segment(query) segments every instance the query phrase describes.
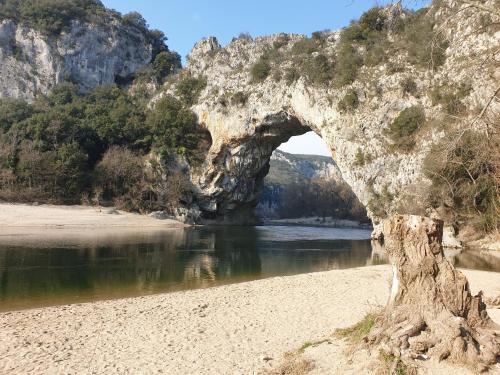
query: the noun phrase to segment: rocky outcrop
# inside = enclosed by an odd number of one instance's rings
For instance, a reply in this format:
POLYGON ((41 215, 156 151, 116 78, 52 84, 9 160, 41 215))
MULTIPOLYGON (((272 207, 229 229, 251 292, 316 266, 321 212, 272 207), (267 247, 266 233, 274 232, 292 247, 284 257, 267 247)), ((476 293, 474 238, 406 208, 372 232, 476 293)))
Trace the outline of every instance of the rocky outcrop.
POLYGON ((82 90, 89 90, 101 85, 125 82, 139 69, 150 63, 153 55, 153 47, 144 32, 136 28, 124 25, 118 17, 110 17, 104 24, 98 25, 75 20, 69 29, 56 36, 50 36, 27 26, 8 20, 0 21, 0 98, 7 97, 31 100, 39 93, 47 93, 57 84, 70 81, 77 84, 82 90))
POLYGON ((268 174, 267 179, 273 181, 281 177, 278 175, 283 172, 290 176, 290 178, 304 178, 308 179, 319 178, 337 180, 341 180, 341 174, 337 166, 331 157, 316 155, 304 155, 290 154, 279 150, 275 150, 270 159, 271 166, 275 169, 275 175, 268 174))
POLYGON ((279 218, 279 211, 286 207, 286 203, 282 203, 282 197, 286 190, 295 184, 305 185, 310 184, 312 179, 332 180, 338 182, 342 182, 340 171, 331 157, 315 155, 296 155, 287 153, 280 150, 275 150, 270 159, 270 170, 264 181, 264 187, 255 213, 262 218, 279 218))
MULTIPOLYGON (((479 70, 471 61, 482 60, 500 41, 500 33, 471 32, 481 16, 474 10, 468 9, 450 21, 449 14, 436 13, 437 29, 446 25, 447 46, 445 64, 437 70, 414 66, 404 53, 390 57, 390 61, 374 66, 363 66, 354 82, 341 88, 331 85, 312 85, 303 77, 293 82, 271 74, 260 82, 253 82, 249 71, 265 52, 277 48, 285 58, 279 65, 282 74, 295 63, 288 57, 294 43, 306 37, 298 35, 275 35, 253 39, 241 38, 222 48, 214 37, 203 40, 195 46, 188 60, 187 73, 196 76, 205 76, 208 83, 197 104, 191 108, 197 113, 200 122, 211 134, 213 142, 203 167, 193 173, 197 204, 205 222, 229 220, 234 223, 248 220, 256 204, 263 181, 269 169, 269 159, 276 148, 291 137, 313 131, 323 138, 330 149, 343 177, 364 205, 376 204, 376 198, 385 192, 392 198, 383 203, 387 212, 418 212, 423 206, 419 189, 424 189, 428 184, 423 172, 423 161, 431 146, 447 134, 440 127, 428 125, 416 139, 413 151, 400 153, 392 148, 386 130, 388 126, 403 110, 412 106, 422 106, 427 119, 443 119, 441 106, 431 101, 428 94, 436 85, 468 83, 472 89, 462 102, 468 109, 481 108, 486 104, 498 85, 499 71, 488 65, 479 70), (341 111, 337 104, 352 90, 356 93, 360 103, 354 111, 341 111), (403 93, 401 81, 412 78, 417 86, 414 93, 403 93), (246 100, 235 102, 225 100, 237 93, 246 100), (365 163, 357 161, 360 150, 365 154, 365 163), (392 68, 395 62, 400 69, 392 68)), ((327 32, 325 38, 324 55, 336 56, 340 32, 327 32)), ((369 208, 369 215, 378 222, 377 215, 369 208)))

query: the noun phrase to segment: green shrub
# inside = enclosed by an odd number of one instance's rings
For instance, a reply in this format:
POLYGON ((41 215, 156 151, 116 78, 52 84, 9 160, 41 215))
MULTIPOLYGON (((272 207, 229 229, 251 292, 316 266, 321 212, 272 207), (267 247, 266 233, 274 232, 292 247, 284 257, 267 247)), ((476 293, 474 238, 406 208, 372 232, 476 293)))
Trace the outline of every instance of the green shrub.
POLYGON ((461 100, 468 96, 471 90, 471 86, 467 84, 462 84, 458 86, 443 85, 433 88, 430 93, 430 97, 433 105, 441 105, 449 115, 458 115, 464 112, 466 107, 461 100))
POLYGON ((371 44, 376 35, 384 30, 386 18, 382 12, 382 8, 378 7, 374 7, 363 14, 358 21, 354 21, 347 27, 342 30, 341 35, 341 43, 349 44, 356 43, 371 44))
POLYGON ((388 190, 388 185, 384 185, 380 193, 374 190, 373 186, 369 186, 370 192, 372 197, 369 201, 368 206, 369 210, 374 214, 376 218, 380 219, 384 219, 388 216, 391 205, 394 199, 394 195, 388 190))
POLYGON ((231 99, 231 103, 234 105, 242 106, 246 105, 249 96, 248 93, 242 92, 243 91, 238 91, 233 95, 231 99))
POLYGON ((417 66, 428 68, 435 70, 442 66, 446 60, 446 56, 445 52, 448 46, 448 42, 444 39, 442 35, 436 35, 434 32, 434 18, 432 14, 429 14, 427 9, 423 9, 416 12, 408 12, 405 18, 400 20, 399 28, 399 36, 397 42, 401 48, 408 53, 409 62, 417 66))
POLYGON ((163 51, 157 54, 152 64, 153 71, 156 78, 160 83, 164 83, 166 77, 174 73, 181 68, 181 59, 179 53, 167 51, 163 51))
POLYGON ((399 150, 406 151, 410 151, 413 147, 415 142, 413 136, 426 121, 425 112, 421 106, 412 106, 402 111, 389 126, 387 132, 394 144, 399 150))
POLYGON ((291 50, 291 54, 293 67, 288 69, 285 78, 289 84, 301 78, 299 76, 304 76, 310 85, 324 85, 330 82, 333 78, 335 65, 331 58, 320 52, 326 43, 326 38, 324 32, 314 32, 311 38, 304 38, 294 43, 291 50))
POLYGON ((366 49, 366 53, 364 54, 363 61, 366 66, 373 67, 378 65, 387 61, 387 52, 389 48, 388 44, 381 40, 379 43, 373 45, 366 49))
POLYGON ((404 94, 408 94, 415 95, 417 92, 417 85, 415 81, 410 77, 407 77, 400 81, 400 85, 404 94))
POLYGON ((324 85, 331 81, 333 77, 334 73, 334 66, 324 54, 319 54, 311 58, 306 59, 303 63, 302 67, 302 71, 307 80, 311 84, 320 85, 324 85))
POLYGON ((181 77, 177 84, 176 89, 176 93, 181 99, 185 103, 189 106, 195 105, 201 93, 205 88, 207 84, 207 79, 203 76, 195 77, 189 74, 186 74, 181 77))
POLYGON ((358 148, 356 153, 355 155, 355 159, 354 166, 361 167, 362 167, 370 163, 371 163, 372 159, 371 155, 367 153, 366 155, 361 148, 358 148))
POLYGON ((358 21, 354 21, 347 27, 342 30, 341 35, 341 43, 347 44, 360 43, 366 46, 373 44, 379 39, 379 34, 385 31, 385 24, 386 18, 382 11, 382 8, 378 7, 374 7, 363 14, 358 21))
POLYGON ((140 30, 147 30, 148 26, 147 22, 141 14, 137 12, 134 11, 123 15, 122 20, 124 25, 134 27, 140 30))
POLYGON ((377 31, 382 31, 385 25, 386 17, 383 13, 383 8, 379 7, 374 7, 362 14, 359 22, 362 32, 365 36, 372 32, 377 31))
POLYGON ((30 117, 33 113, 33 109, 31 105, 22 100, 6 98, 2 98, 0 101, 0 130, 6 132, 10 129, 13 124, 20 122, 30 117))
POLYGON ((341 87, 350 84, 355 81, 359 68, 363 65, 363 60, 358 52, 353 46, 348 44, 343 44, 340 48, 337 55, 337 69, 335 77, 335 81, 337 86, 341 87))
POLYGON ((285 78, 287 84, 291 84, 300 79, 301 76, 297 69, 298 68, 293 67, 286 69, 285 78))
POLYGON ((314 53, 319 51, 322 43, 320 40, 311 38, 305 38, 295 42, 291 49, 292 55, 310 55, 314 53))
POLYGON ((177 153, 180 148, 196 149, 190 137, 195 131, 198 126, 196 115, 186 107, 184 103, 169 94, 158 101, 148 115, 147 122, 149 128, 153 136, 155 148, 159 149, 166 155, 177 153))
POLYGON ((258 83, 264 81, 269 75, 271 71, 271 66, 267 60, 261 58, 261 59, 254 64, 251 68, 250 72, 251 76, 251 79, 253 83, 258 83))
POLYGON ((96 15, 103 14, 106 10, 100 1, 94 0, 4 0, 0 5, 0 19, 9 18, 21 23, 23 23, 43 32, 52 35, 57 35, 70 26, 71 22, 74 20, 88 21, 95 18, 96 15))
POLYGON ((359 100, 357 92, 355 90, 351 89, 346 94, 339 102, 337 106, 337 109, 341 112, 351 112, 357 108, 359 104, 359 100))

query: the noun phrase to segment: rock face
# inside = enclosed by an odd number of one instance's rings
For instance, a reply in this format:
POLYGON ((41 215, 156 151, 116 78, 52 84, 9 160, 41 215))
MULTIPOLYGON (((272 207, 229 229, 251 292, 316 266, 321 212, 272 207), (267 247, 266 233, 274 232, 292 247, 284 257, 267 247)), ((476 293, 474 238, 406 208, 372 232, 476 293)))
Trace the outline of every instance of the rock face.
POLYGON ((275 150, 270 159, 270 171, 264 181, 264 186, 259 203, 256 209, 256 213, 259 217, 268 218, 272 218, 279 217, 278 212, 282 207, 281 202, 281 198, 283 193, 291 184, 296 183, 307 184, 312 179, 322 179, 327 180, 342 181, 342 177, 338 168, 332 158, 318 155, 296 155, 287 153, 279 150, 275 150))
MULTIPOLYGON (((460 17, 446 25, 448 45, 445 64, 435 71, 410 64, 406 55, 391 56, 390 63, 397 62, 400 69, 391 69, 389 63, 361 67, 357 80, 344 87, 310 85, 304 77, 291 83, 282 78, 270 76, 259 82, 252 82, 250 70, 265 52, 280 44, 279 50, 286 56, 296 41, 302 40, 305 36, 280 34, 256 39, 240 38, 222 48, 214 38, 203 39, 194 48, 188 60, 187 74, 207 77, 208 84, 193 109, 199 117, 200 122, 211 134, 213 142, 203 168, 194 173, 193 180, 196 187, 196 201, 205 222, 218 221, 242 222, 250 219, 268 170, 270 157, 276 148, 291 137, 313 131, 325 140, 343 177, 364 205, 368 205, 381 191, 387 191, 392 197, 386 208, 389 213, 395 210, 416 212, 421 205, 419 189, 428 185, 423 172, 423 161, 431 146, 440 140, 445 134, 440 127, 431 127, 417 139, 413 151, 404 153, 391 150, 391 142, 386 134, 387 127, 405 108, 421 105, 428 119, 442 119, 442 107, 430 100, 428 94, 436 85, 469 83, 472 89, 462 101, 467 108, 481 108, 488 101, 498 84, 500 72, 492 67, 478 69, 469 61, 485 54, 500 43, 500 32, 485 34, 470 32, 479 17, 465 10, 460 17), (357 109, 351 112, 339 110, 337 105, 352 89, 360 100, 357 109), (414 79, 418 93, 410 94, 402 92, 401 82, 406 79, 414 79), (225 100, 238 92, 246 100, 236 103, 225 100), (356 160, 360 149, 370 160, 362 164, 356 160)), ((340 32, 325 33, 324 54, 335 55, 340 32)), ((282 72, 294 64, 292 59, 280 62, 282 72)), ((438 12, 435 19, 448 21, 448 16, 438 12)), ((369 209, 369 214, 377 223, 378 217, 369 209)))
POLYGON ((79 21, 73 21, 71 28, 58 36, 48 36, 36 30, 9 20, 0 21, 0 97, 7 97, 31 100, 39 93, 46 93, 57 84, 68 81, 78 84, 81 89, 88 90, 102 85, 125 81, 140 68, 151 62, 153 48, 144 33, 135 28, 123 25, 118 18, 110 17, 105 25, 95 25, 79 21))
MULTIPOLYGON (((320 178, 337 180, 341 180, 341 173, 337 166, 331 157, 316 155, 306 155, 290 154, 279 150, 275 150, 270 159, 271 167, 275 168, 275 174, 279 174, 283 172, 290 176, 291 179, 295 177, 311 179, 316 178, 320 178)), ((267 179, 272 181, 277 180, 282 178, 282 176, 268 174, 267 179)))

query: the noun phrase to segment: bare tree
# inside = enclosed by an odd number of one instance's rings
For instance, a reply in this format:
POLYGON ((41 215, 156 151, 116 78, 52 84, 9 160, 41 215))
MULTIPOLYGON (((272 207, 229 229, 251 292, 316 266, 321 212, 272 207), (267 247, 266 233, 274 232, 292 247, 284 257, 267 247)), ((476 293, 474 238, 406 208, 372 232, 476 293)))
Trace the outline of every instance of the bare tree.
POLYGON ((365 340, 370 344, 377 346, 389 355, 411 359, 431 357, 441 360, 448 359, 453 362, 472 366, 481 372, 494 364, 500 354, 500 337, 494 332, 500 328, 489 318, 480 292, 477 296, 472 296, 466 277, 454 268, 444 255, 441 242, 442 238, 443 222, 422 217, 406 215, 397 215, 384 222, 383 228, 386 251, 393 266, 393 280, 390 299, 382 316, 365 340))

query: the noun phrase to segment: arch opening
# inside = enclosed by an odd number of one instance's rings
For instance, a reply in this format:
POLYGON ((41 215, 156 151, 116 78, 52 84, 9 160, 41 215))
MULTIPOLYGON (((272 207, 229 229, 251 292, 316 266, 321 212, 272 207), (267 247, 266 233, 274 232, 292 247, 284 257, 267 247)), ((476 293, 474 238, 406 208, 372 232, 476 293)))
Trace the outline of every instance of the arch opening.
POLYGON ((310 225, 339 226, 359 226, 371 224, 365 208, 345 181, 324 140, 314 132, 311 131, 302 135, 293 137, 287 142, 279 146, 273 153, 270 159, 270 169, 264 180, 263 186, 255 212, 262 222, 283 224, 294 223, 310 225))
MULTIPOLYGON (((218 139, 218 130, 208 126, 213 138, 213 143, 197 182, 198 192, 195 202, 200 211, 200 221, 205 224, 254 224, 261 223, 264 216, 258 206, 262 196, 266 194, 266 176, 280 151, 275 151, 292 138, 301 136, 310 137, 315 126, 306 123, 283 109, 283 111, 267 116, 259 121, 249 118, 245 136, 218 139)), ((365 210, 348 185, 343 180, 342 175, 331 156, 331 151, 320 137, 324 154, 330 154, 317 163, 308 161, 302 164, 309 165, 309 169, 329 169, 324 171, 306 173, 301 181, 295 181, 294 186, 302 196, 307 196, 302 206, 294 208, 295 214, 319 216, 324 221, 327 217, 339 219, 352 219, 356 217, 361 221, 368 222, 365 210), (353 215, 352 206, 357 206, 357 214, 353 215), (315 208, 301 213, 306 207, 315 208), (313 166, 319 163, 319 168, 313 166)), ((289 196, 294 194, 294 190, 290 189, 289 196)), ((216 120, 212 124, 220 124, 216 120)))

